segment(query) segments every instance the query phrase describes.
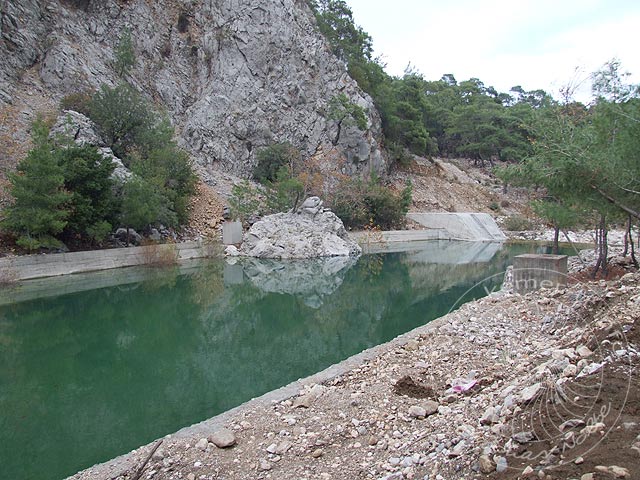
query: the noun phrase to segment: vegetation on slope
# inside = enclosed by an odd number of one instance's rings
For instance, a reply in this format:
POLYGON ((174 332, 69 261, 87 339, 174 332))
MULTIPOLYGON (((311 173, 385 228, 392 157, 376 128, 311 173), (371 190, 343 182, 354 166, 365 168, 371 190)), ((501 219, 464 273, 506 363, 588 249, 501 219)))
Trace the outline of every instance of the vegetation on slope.
POLYGON ((310 5, 315 14, 319 30, 325 35, 334 53, 346 63, 349 72, 363 90, 371 95, 381 115, 386 147, 393 160, 404 162, 411 157, 407 154, 458 156, 470 158, 483 165, 485 161, 508 161, 512 165, 501 170, 500 175, 505 182, 541 189, 543 198, 533 204, 534 210, 555 228, 557 242, 559 230, 578 225, 596 225, 600 258, 596 268, 607 266, 607 231, 609 224, 625 222, 630 233, 632 223, 640 221, 640 163, 637 157, 640 150, 640 86, 625 84, 619 61, 610 61, 601 71, 594 73, 594 100, 587 106, 571 100, 571 91, 567 88, 561 101, 557 101, 541 90, 527 91, 516 85, 507 93, 503 93, 475 78, 459 82, 450 73, 435 81, 428 81, 418 72, 408 69, 401 78, 388 75, 379 59, 373 58, 372 38, 354 23, 352 12, 344 0, 309 0, 310 5))
POLYGON ((309 3, 315 14, 319 30, 325 35, 334 53, 346 63, 349 72, 363 90, 371 95, 381 116, 387 151, 393 161, 407 162, 411 154, 426 156, 437 155, 469 157, 482 164, 496 160, 511 161, 521 160, 531 152, 528 127, 533 111, 552 103, 551 97, 541 90, 526 92, 519 86, 513 87, 509 93, 500 93, 477 78, 459 82, 450 73, 435 81, 428 81, 418 72, 408 69, 401 78, 388 75, 379 59, 373 58, 372 38, 354 23, 352 12, 344 0, 313 0, 309 3))
MULTIPOLYGON (((47 124, 40 118, 31 128, 34 147, 18 165, 17 170, 10 178, 13 203, 6 211, 2 226, 16 236, 16 243, 27 250, 60 247, 64 244, 72 246, 86 246, 100 244, 115 227, 120 225, 140 229, 156 223, 176 228, 188 219, 187 205, 195 189, 195 178, 189 157, 173 142, 174 130, 165 114, 160 113, 131 86, 124 82, 113 88, 105 85, 96 93, 78 92, 62 100, 61 109, 72 109, 85 114, 93 120, 105 142, 134 175, 123 184, 112 176, 116 166, 110 157, 104 155, 93 145, 78 145, 70 138, 52 138, 47 124)), ((115 52, 114 65, 121 77, 126 76, 135 61, 129 32, 124 32, 115 52)))

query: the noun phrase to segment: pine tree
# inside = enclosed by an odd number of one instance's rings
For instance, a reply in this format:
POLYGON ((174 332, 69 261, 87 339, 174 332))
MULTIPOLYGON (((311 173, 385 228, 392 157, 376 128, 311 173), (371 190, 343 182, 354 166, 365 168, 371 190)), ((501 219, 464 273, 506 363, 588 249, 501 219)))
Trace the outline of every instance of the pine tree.
POLYGON ((114 66, 119 77, 123 78, 128 75, 135 63, 135 53, 133 47, 133 43, 130 31, 126 28, 123 32, 114 52, 114 66))
POLYGON ((66 204, 71 196, 64 188, 64 178, 63 169, 58 163, 47 138, 48 130, 42 121, 38 120, 33 125, 33 138, 35 146, 18 166, 16 172, 10 176, 12 191, 15 202, 7 211, 3 226, 18 235, 17 244, 31 251, 41 247, 52 248, 61 246, 61 242, 54 237, 66 227, 68 215, 66 204))

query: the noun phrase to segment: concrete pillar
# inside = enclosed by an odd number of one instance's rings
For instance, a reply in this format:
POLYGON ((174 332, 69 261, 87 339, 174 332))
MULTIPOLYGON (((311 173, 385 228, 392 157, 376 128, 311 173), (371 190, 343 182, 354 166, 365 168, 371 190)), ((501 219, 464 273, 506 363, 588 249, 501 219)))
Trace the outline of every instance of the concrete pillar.
POLYGON ((567 255, 534 254, 525 254, 514 257, 513 268, 513 287, 515 293, 525 293, 537 290, 541 288, 550 288, 566 286, 567 282, 567 255))
POLYGON ((242 223, 238 221, 225 221, 223 225, 223 245, 237 245, 242 243, 242 238, 243 234, 242 223))

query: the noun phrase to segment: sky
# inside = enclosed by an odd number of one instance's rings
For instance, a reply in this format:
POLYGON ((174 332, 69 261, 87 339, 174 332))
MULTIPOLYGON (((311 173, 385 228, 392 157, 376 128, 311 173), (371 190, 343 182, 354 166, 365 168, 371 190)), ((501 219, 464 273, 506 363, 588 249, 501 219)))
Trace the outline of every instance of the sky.
POLYGON ((576 99, 587 103, 590 97, 590 74, 613 58, 620 60, 624 71, 631 72, 628 82, 640 84, 640 0, 467 0, 345 0, 353 11, 354 21, 373 37, 374 55, 380 56, 389 74, 401 76, 409 63, 428 80, 436 80, 446 73, 452 73, 459 82, 476 76, 487 86, 493 86, 500 92, 508 92, 512 86, 520 85, 526 90, 542 89, 558 98, 560 89, 568 85, 576 86, 576 99))

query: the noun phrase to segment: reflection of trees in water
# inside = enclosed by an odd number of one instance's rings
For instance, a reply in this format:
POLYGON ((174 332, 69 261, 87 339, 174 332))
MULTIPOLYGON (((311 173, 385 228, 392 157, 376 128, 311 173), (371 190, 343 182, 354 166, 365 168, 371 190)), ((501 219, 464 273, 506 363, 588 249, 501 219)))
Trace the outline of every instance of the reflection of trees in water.
POLYGON ((207 311, 224 293, 223 268, 223 261, 217 258, 216 260, 208 261, 201 266, 196 273, 189 275, 190 287, 190 298, 191 302, 199 307, 201 311, 207 311))
MULTIPOLYGON (((332 293, 325 295, 321 308, 313 308, 305 300, 304 293, 266 292, 250 281, 224 287, 221 262, 209 262, 193 274, 180 276, 170 270, 156 270, 153 278, 128 291, 113 287, 47 299, 35 300, 0 308, 0 407, 5 413, 0 431, 0 444, 15 446, 10 458, 3 462, 3 470, 15 478, 30 463, 32 438, 40 438, 39 470, 47 457, 57 466, 60 458, 76 458, 87 464, 105 459, 170 432, 230 408, 253 397, 314 372, 444 314, 474 282, 503 268, 508 254, 500 252, 490 264, 453 266, 411 263, 404 254, 362 257, 357 264, 341 273, 342 281, 332 293), (43 424, 48 433, 42 437, 43 424)), ((49 476, 62 477, 72 472, 52 469, 49 476)))
POLYGON ((162 289, 171 289, 175 286, 180 273, 178 266, 171 266, 165 268, 147 267, 149 271, 144 281, 140 283, 140 286, 144 291, 149 292, 156 291, 162 289))

